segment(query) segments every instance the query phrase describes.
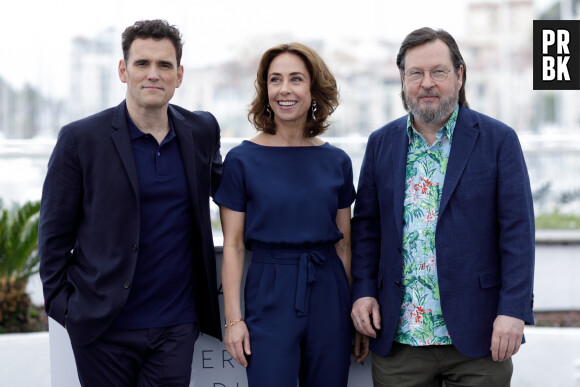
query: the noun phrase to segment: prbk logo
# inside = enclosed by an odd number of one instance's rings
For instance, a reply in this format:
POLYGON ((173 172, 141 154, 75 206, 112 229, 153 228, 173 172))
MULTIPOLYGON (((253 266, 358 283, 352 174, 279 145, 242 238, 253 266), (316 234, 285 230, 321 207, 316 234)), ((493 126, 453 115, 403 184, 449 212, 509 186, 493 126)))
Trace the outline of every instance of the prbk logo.
POLYGON ((580 20, 533 20, 533 90, 580 90, 580 20))

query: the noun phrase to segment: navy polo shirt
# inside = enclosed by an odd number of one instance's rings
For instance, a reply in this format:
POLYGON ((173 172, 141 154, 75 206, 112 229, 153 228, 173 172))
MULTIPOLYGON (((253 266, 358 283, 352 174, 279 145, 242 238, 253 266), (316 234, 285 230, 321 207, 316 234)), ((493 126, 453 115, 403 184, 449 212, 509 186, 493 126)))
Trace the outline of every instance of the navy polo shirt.
POLYGON ((193 292, 193 266, 192 225, 193 221, 191 199, 177 137, 170 118, 170 131, 160 145, 152 135, 140 131, 126 114, 138 176, 140 203, 140 231, 139 250, 135 272, 128 300, 113 327, 120 329, 137 329, 163 327, 197 321, 193 292))

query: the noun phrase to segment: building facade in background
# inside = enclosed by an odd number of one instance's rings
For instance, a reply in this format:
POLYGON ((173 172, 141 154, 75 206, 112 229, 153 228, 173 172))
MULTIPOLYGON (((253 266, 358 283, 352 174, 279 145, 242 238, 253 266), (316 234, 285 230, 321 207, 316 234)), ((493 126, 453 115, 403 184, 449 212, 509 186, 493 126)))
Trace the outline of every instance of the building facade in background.
MULTIPOLYGON (((465 35, 458 41, 466 60, 468 73, 467 98, 473 108, 507 123, 521 133, 538 133, 555 128, 562 132, 580 133, 580 91, 533 91, 532 27, 534 19, 577 18, 580 0, 560 0, 542 14, 538 13, 532 0, 510 0, 506 1, 472 1, 467 7, 465 15, 465 35)), ((110 28, 95 37, 77 37, 73 39, 70 60, 70 93, 65 101, 54 101, 42 96, 31 85, 16 91, 0 79, 0 135, 9 138, 30 138, 38 136, 54 136, 63 124, 115 105, 124 98, 124 88, 117 75, 117 64, 122 55, 119 45, 121 31, 110 28)), ((382 40, 304 41, 322 55, 337 78, 340 91, 340 106, 332 117, 332 125, 326 135, 334 137, 366 136, 386 122, 405 114, 400 99, 400 78, 395 63, 395 58, 400 42, 386 38, 382 40)), ((185 63, 185 81, 175 96, 175 103, 195 109, 212 111, 219 120, 224 137, 251 137, 256 132, 247 119, 247 107, 254 94, 255 69, 262 53, 259 48, 294 39, 290 36, 264 36, 251 39, 244 46, 232 49, 231 59, 221 64, 202 68, 188 68, 185 63)))
MULTIPOLYGON (((580 0, 559 0, 540 15, 531 0, 507 0, 503 1, 471 1, 465 9, 465 34, 457 40, 467 64, 467 100, 474 109, 505 122, 517 131, 524 150, 530 174, 535 205, 538 212, 580 213, 580 187, 577 174, 580 156, 580 91, 533 91, 533 19, 580 19, 580 0)), ((111 28, 94 37, 77 37, 73 39, 70 58, 62 65, 70 67, 69 94, 65 100, 54 100, 42 95, 30 84, 18 90, 0 78, 0 139, 36 139, 25 144, 18 141, 0 141, 0 161, 4 167, 0 182, 0 197, 9 201, 39 197, 38 190, 45 172, 48 153, 61 126, 119 103, 125 96, 124 86, 118 79, 117 65, 123 54, 119 44, 121 32, 111 28)), ((395 62, 400 42, 386 38, 381 40, 302 41, 318 51, 332 70, 337 80, 340 94, 340 106, 331 117, 331 127, 325 134, 331 142, 347 151, 353 161, 356 182, 368 135, 385 123, 405 114, 400 97, 400 77, 395 62)), ((215 114, 222 130, 223 155, 243 138, 253 137, 257 133, 247 118, 247 108, 255 93, 254 83, 255 73, 263 48, 295 40, 292 36, 274 35, 250 38, 238 47, 231 47, 231 59, 215 65, 192 69, 185 63, 184 83, 176 92, 173 101, 192 110, 208 110, 215 114)))

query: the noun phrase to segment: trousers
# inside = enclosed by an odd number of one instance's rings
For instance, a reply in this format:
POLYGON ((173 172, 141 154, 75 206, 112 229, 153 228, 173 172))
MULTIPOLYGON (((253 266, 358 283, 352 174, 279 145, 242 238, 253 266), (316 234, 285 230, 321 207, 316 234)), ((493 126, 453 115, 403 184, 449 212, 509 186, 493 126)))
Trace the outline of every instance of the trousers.
POLYGON ((444 382, 446 387, 476 386, 481 387, 509 387, 513 369, 512 358, 502 362, 493 361, 491 355, 478 358, 471 358, 462 354, 452 345, 430 346, 412 346, 393 342, 393 347, 387 356, 382 356, 372 353, 372 367, 373 383, 375 387, 387 387, 391 386, 406 387, 441 387, 444 382))
POLYGON ((350 318, 350 290, 344 267, 333 245, 288 249, 281 249, 259 244, 252 244, 252 259, 248 271, 244 293, 245 301, 245 321, 248 327, 252 354, 248 359, 247 375, 249 387, 297 387, 331 386, 338 387, 347 386, 352 342, 352 326, 350 318))
POLYGON ((158 328, 126 330, 114 329, 109 329, 94 342, 85 346, 72 345, 80 383, 84 387, 120 386, 127 387, 154 387, 158 386, 173 387, 186 387, 190 385, 191 368, 195 342, 199 335, 200 328, 198 323, 187 323, 173 326, 158 328))

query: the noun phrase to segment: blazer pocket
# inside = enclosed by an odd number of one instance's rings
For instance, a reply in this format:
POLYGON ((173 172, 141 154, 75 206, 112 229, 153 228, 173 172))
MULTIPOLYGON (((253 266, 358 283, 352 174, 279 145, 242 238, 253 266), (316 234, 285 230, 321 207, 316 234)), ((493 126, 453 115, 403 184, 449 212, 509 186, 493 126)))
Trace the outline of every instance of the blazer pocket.
POLYGON ((95 266, 91 264, 79 247, 75 247, 72 254, 74 259, 73 264, 69 267, 75 267, 82 271, 91 275, 97 274, 97 270, 95 266))
POLYGON ((464 172, 460 181, 465 183, 466 182, 471 182, 471 183, 480 181, 484 181, 489 179, 493 177, 493 171, 491 170, 480 170, 476 171, 472 171, 474 172, 466 171, 464 172))
POLYGON ((499 270, 495 269, 489 269, 491 270, 479 271, 479 280, 481 288, 490 288, 502 285, 501 284, 501 275, 499 270))

